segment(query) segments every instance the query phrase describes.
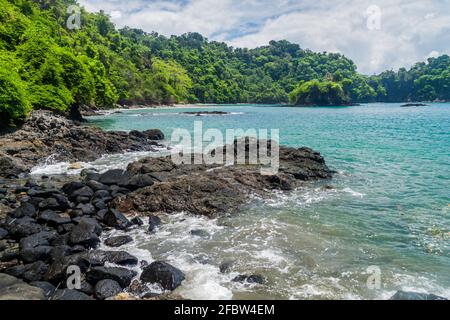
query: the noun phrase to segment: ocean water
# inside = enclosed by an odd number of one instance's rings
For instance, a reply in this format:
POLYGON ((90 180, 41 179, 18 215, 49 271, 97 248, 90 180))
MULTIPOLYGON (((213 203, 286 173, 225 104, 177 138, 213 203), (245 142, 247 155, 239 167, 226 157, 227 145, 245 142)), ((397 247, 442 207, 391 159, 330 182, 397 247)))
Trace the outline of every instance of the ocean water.
MULTIPOLYGON (((107 130, 143 130, 160 127, 169 139, 174 129, 184 128, 192 132, 194 121, 202 121, 204 128, 233 129, 279 129, 281 144, 295 147, 308 146, 322 153, 330 167, 338 172, 330 183, 334 189, 324 188, 323 183, 314 183, 291 193, 274 193, 266 199, 255 198, 239 215, 212 220, 190 216, 182 213, 162 217, 167 223, 155 234, 149 235, 139 230, 135 231, 136 242, 127 246, 127 250, 148 261, 165 260, 184 270, 188 278, 176 292, 188 299, 387 299, 398 290, 425 292, 450 297, 450 104, 433 104, 427 107, 401 108, 399 104, 369 104, 355 107, 296 108, 279 106, 234 105, 230 106, 199 106, 181 110, 168 108, 132 110, 92 118, 90 122, 107 130), (237 274, 262 274, 267 280, 265 285, 244 285, 231 282, 237 274), (182 111, 229 111, 230 115, 188 116, 182 111), (379 272, 380 286, 375 288, 366 284, 374 269, 379 272), (234 262, 231 274, 220 274, 219 265, 226 261, 234 262), (205 237, 192 236, 189 231, 196 229, 207 231, 205 237)), ((99 162, 84 165, 103 169, 110 167, 123 167, 129 162, 146 154, 133 154, 102 158, 99 162)), ((52 171, 65 172, 67 163, 36 168, 36 173, 52 171)))

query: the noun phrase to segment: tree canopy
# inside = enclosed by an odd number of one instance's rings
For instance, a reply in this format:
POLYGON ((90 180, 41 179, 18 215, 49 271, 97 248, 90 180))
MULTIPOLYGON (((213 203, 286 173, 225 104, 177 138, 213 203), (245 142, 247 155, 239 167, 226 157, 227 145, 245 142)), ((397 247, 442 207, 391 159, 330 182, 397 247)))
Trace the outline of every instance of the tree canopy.
POLYGON ((388 71, 372 76, 360 75, 353 61, 338 53, 316 53, 286 41, 271 41, 268 45, 253 49, 233 48, 224 43, 210 41, 197 33, 189 33, 179 36, 164 37, 155 32, 149 33, 128 27, 118 30, 104 12, 89 13, 81 8, 81 28, 70 30, 65 26, 70 14, 66 11, 70 5, 76 4, 76 0, 0 0, 0 116, 7 122, 21 121, 33 108, 48 109, 64 113, 72 108, 86 105, 102 108, 111 108, 118 104, 161 104, 182 102, 205 103, 284 103, 312 98, 311 94, 304 96, 304 88, 327 93, 319 98, 328 104, 335 99, 341 101, 366 102, 377 101, 386 102, 418 100, 450 100, 450 57, 446 55, 416 64, 410 70, 388 71))

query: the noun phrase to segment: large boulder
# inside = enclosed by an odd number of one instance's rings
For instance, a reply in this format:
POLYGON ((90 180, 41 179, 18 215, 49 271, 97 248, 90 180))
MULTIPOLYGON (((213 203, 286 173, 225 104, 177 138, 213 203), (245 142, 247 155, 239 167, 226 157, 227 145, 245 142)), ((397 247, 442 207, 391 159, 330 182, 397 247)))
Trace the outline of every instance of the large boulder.
POLYGON ((144 268, 140 278, 142 282, 148 283, 159 284, 163 289, 172 291, 179 287, 184 280, 185 276, 182 271, 171 265, 165 262, 157 261, 144 268))
POLYGON ((92 219, 82 218, 78 225, 75 226, 69 234, 69 243, 72 245, 81 245, 87 248, 93 248, 97 247, 100 242, 99 236, 99 232, 101 232, 101 228, 96 221, 92 219))
POLYGON ((18 208, 12 212, 10 216, 17 219, 25 217, 35 218, 37 214, 37 212, 36 208, 32 204, 28 202, 23 202, 18 208))
POLYGON ((108 211, 104 217, 103 221, 107 226, 121 230, 125 230, 133 226, 133 225, 122 213, 117 210, 113 209, 112 209, 108 211))
POLYGON ((41 232, 43 229, 41 225, 39 225, 35 219, 29 217, 25 217, 17 219, 14 219, 7 217, 5 222, 2 227, 3 228, 8 231, 9 237, 10 237, 16 240, 19 240, 25 237, 41 232))
POLYGON ((99 182, 105 185, 118 185, 122 186, 127 185, 129 180, 132 176, 127 172, 123 170, 118 169, 114 169, 106 172, 100 175, 99 180, 99 182))
POLYGON ((89 283, 95 284, 102 280, 110 279, 116 281, 123 288, 128 287, 131 283, 131 282, 138 274, 134 271, 129 269, 117 267, 95 267, 90 269, 87 273, 86 278, 89 283))
POLYGON ((25 265, 20 265, 6 269, 4 272, 15 277, 23 279, 28 282, 39 281, 43 279, 48 269, 48 265, 41 261, 36 262, 31 264, 25 265))
POLYGON ((104 300, 115 296, 122 292, 122 288, 118 282, 113 280, 107 279, 106 280, 102 280, 100 281, 96 284, 94 289, 95 297, 100 300, 104 300))
POLYGON ((44 210, 38 217, 38 222, 42 223, 55 228, 61 225, 71 223, 71 220, 69 216, 65 215, 58 214, 54 211, 52 210, 44 210))
POLYGON ((20 254, 21 258, 24 262, 29 263, 41 260, 46 261, 50 259, 52 250, 53 249, 50 245, 50 242, 57 238, 57 232, 50 232, 44 231, 39 233, 29 236, 20 240, 20 254))
POLYGON ((29 285, 22 281, 16 278, 9 275, 4 274, 0 274, 0 300, 47 300, 42 290, 39 288, 29 285))
POLYGON ((112 237, 110 238, 105 241, 105 244, 110 247, 120 247, 133 241, 133 238, 129 236, 125 235, 126 236, 122 236, 112 237))

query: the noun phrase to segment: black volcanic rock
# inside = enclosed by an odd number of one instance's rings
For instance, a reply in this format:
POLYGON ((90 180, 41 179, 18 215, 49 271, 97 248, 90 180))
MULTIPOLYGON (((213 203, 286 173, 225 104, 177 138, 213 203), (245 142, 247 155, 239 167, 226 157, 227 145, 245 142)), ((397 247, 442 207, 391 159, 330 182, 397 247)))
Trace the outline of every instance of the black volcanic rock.
POLYGON ((186 278, 182 271, 167 263, 159 261, 157 261, 144 268, 140 278, 142 282, 148 283, 159 284, 163 289, 168 290, 174 290, 181 285, 182 281, 186 278))
POLYGON ((119 247, 129 243, 133 241, 133 238, 129 236, 116 236, 118 237, 113 237, 106 240, 105 243, 107 246, 112 247, 119 247))
POLYGON ((22 174, 28 173, 31 168, 53 154, 57 155, 56 161, 67 161, 71 162, 84 161, 93 161, 106 154, 122 153, 128 151, 155 151, 153 139, 158 140, 164 137, 159 130, 151 130, 138 134, 130 134, 125 132, 111 131, 107 132, 95 127, 81 125, 76 121, 69 120, 61 116, 49 111, 35 110, 19 129, 0 137, 0 177, 15 178, 22 174))
POLYGON ((132 224, 122 213, 117 210, 113 209, 111 209, 105 214, 103 222, 108 226, 114 228, 122 230, 126 230, 126 229, 131 227, 133 225, 132 224))
POLYGON ((131 281, 138 275, 135 271, 129 269, 116 267, 95 267, 90 269, 87 273, 86 277, 87 281, 91 283, 91 284, 95 284, 102 280, 109 279, 113 280, 119 283, 122 288, 128 287, 131 283, 131 281))
POLYGON ((100 300, 104 300, 108 298, 113 297, 122 292, 122 288, 118 282, 113 280, 107 279, 106 280, 102 280, 98 282, 95 286, 94 293, 95 291, 95 297, 100 300))

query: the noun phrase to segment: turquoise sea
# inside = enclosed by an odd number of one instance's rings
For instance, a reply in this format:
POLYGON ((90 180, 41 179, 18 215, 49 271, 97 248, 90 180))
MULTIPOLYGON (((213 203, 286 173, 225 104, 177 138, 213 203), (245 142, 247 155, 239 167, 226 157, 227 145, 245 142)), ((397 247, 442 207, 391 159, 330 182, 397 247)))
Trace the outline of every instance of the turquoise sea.
POLYGON ((91 123, 107 130, 142 130, 159 127, 169 138, 176 127, 192 130, 194 121, 203 121, 204 128, 235 129, 263 128, 280 130, 281 144, 296 147, 307 146, 321 152, 330 167, 338 172, 330 184, 335 188, 330 190, 321 184, 313 184, 289 194, 274 194, 268 199, 255 199, 240 215, 211 221, 181 214, 166 217, 167 224, 155 235, 136 235, 140 240, 137 245, 128 248, 143 256, 170 261, 186 272, 188 278, 177 292, 186 298, 249 299, 366 299, 388 298, 399 289, 439 294, 450 298, 450 103, 401 109, 400 104, 368 104, 351 107, 299 108, 280 106, 244 105, 227 105, 199 106, 181 109, 169 108, 131 110, 90 119, 91 123), (238 273, 258 273, 268 278, 265 286, 247 286, 229 282, 238 273), (186 111, 217 111, 228 111, 229 115, 212 115, 197 117, 181 114, 186 111), (380 270, 380 288, 367 287, 367 280, 373 270, 380 270), (221 275, 217 266, 224 261, 234 261, 233 274, 221 275), (210 235, 206 239, 189 235, 191 229, 203 229, 210 235))

